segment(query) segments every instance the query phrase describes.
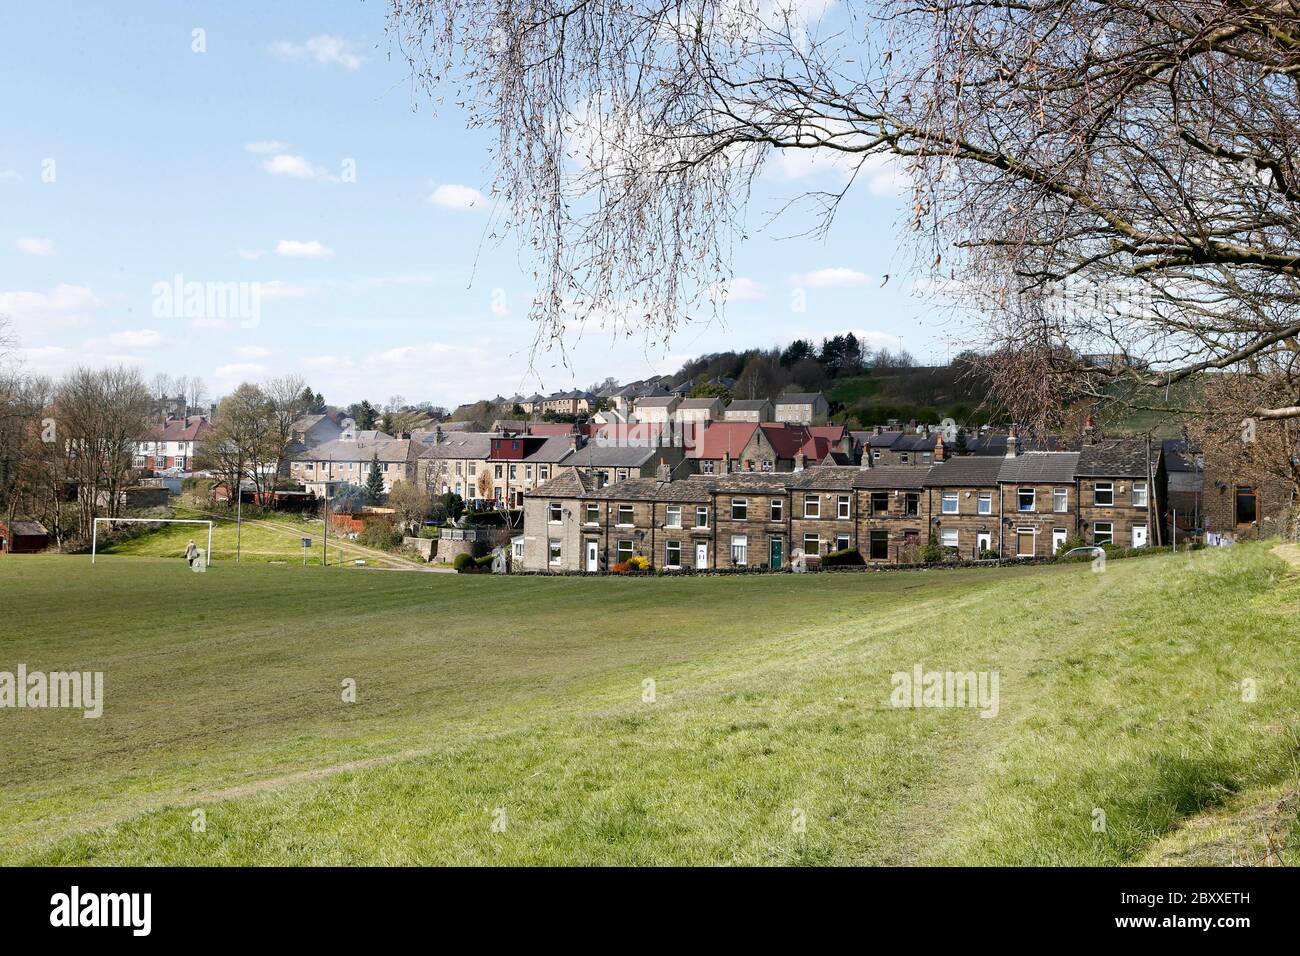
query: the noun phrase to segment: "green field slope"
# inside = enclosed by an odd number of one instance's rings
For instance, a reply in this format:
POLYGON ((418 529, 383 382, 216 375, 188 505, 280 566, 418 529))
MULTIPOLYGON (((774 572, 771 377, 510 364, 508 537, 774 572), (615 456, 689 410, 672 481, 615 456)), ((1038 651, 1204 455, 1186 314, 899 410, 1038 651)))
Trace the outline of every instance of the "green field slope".
POLYGON ((171 560, 0 557, 0 670, 103 670, 107 684, 103 718, 56 710, 0 710, 0 862, 12 864, 605 863, 645 864, 1295 862, 1300 694, 1300 577, 1263 545, 1113 562, 1099 575, 1083 565, 895 573, 680 579, 561 579, 402 574, 247 564, 196 575, 171 560), (920 664, 927 670, 999 671, 997 716, 960 708, 907 709, 890 706, 891 675, 920 664), (356 681, 356 703, 341 700, 343 682, 356 681))

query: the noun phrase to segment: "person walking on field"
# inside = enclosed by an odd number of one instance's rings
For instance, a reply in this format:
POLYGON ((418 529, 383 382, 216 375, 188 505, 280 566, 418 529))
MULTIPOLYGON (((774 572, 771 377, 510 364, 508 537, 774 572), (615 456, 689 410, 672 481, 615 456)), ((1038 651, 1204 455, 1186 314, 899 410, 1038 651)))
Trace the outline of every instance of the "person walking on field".
POLYGON ((187 565, 192 568, 198 553, 198 550, 193 540, 190 540, 187 545, 185 552, 185 557, 187 561, 187 565))

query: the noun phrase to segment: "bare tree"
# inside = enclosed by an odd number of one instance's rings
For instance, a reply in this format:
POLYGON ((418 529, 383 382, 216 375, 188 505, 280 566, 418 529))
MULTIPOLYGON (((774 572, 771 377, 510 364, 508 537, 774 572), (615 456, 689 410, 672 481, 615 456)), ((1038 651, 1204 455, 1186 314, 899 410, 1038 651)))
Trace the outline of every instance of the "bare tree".
POLYGON ((1300 8, 1295 0, 962 0, 845 2, 816 20, 795 0, 391 0, 390 31, 421 82, 453 91, 496 136, 498 218, 524 233, 536 253, 541 284, 533 312, 541 336, 558 336, 570 318, 642 324, 665 336, 699 310, 717 307, 754 176, 775 151, 825 156, 843 165, 846 186, 801 197, 815 231, 828 228, 846 191, 865 174, 906 173, 916 255, 936 286, 949 290, 998 360, 989 368, 998 400, 1047 425, 1070 399, 1115 400, 1137 407, 1210 369, 1270 378, 1269 403, 1253 410, 1263 420, 1300 417, 1300 168, 1300 8))

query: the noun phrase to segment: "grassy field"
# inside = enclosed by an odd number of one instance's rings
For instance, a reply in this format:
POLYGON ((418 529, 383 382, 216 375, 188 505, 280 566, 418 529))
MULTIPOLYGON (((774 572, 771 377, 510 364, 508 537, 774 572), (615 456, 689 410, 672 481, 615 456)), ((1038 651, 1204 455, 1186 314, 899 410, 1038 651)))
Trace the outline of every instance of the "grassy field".
MULTIPOLYGON (((270 513, 263 517, 255 514, 245 515, 237 537, 240 562, 286 562, 302 566, 305 557, 307 566, 322 565, 321 549, 324 521, 305 519, 292 514, 270 513), (304 556, 301 537, 312 537, 313 545, 304 556)), ((149 532, 110 540, 99 548, 101 554, 137 557, 173 558, 180 562, 188 541, 193 540, 201 548, 207 549, 206 526, 183 524, 148 525, 149 532)), ((217 512, 207 512, 177 507, 171 510, 170 518, 214 520, 212 557, 215 562, 235 561, 237 539, 235 519, 217 512)), ((382 567, 399 567, 406 563, 390 555, 360 547, 331 532, 329 546, 329 563, 364 561, 382 567)), ((116 527, 130 529, 129 524, 116 527)))
POLYGON ((0 670, 103 670, 106 683, 103 718, 56 710, 0 710, 0 862, 11 864, 535 863, 744 864, 1296 862, 1300 735, 1300 576, 1262 546, 1112 562, 1098 575, 1085 564, 927 572, 698 579, 555 579, 372 573, 250 564, 194 575, 172 560, 0 557, 5 616, 0 670), (999 712, 987 720, 972 709, 907 709, 890 706, 891 674, 924 669, 1000 672, 999 712), (343 681, 356 680, 356 703, 341 700, 343 681), (1247 677, 1257 696, 1242 700, 1247 677))

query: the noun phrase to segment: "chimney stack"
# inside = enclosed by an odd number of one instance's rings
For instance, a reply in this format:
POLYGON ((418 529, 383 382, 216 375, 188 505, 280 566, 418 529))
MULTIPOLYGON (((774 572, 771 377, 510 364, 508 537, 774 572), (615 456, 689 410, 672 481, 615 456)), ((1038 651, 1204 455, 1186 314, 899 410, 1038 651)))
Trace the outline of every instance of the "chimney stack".
POLYGON ((1095 444, 1096 437, 1093 419, 1090 414, 1085 418, 1084 431, 1085 442, 1088 444, 1095 444))
POLYGON ((435 426, 434 433, 434 444, 439 445, 443 442, 443 432, 440 424, 435 426))
POLYGON ((725 451, 721 463, 721 474, 727 474, 731 472, 730 464, 731 460, 729 451, 725 451))
POLYGON ((1015 425, 1013 424, 1010 429, 1007 439, 1005 458, 1015 458, 1018 454, 1018 439, 1015 425))
POLYGON ((795 470, 800 471, 804 470, 806 466, 806 456, 803 450, 800 450, 797 455, 796 460, 795 470))
POLYGON ((662 483, 670 483, 672 480, 672 468, 666 464, 661 455, 659 462, 657 472, 657 480, 662 483))
POLYGON ((946 457, 946 448, 942 433, 939 433, 936 438, 933 455, 933 462, 943 462, 946 457))

